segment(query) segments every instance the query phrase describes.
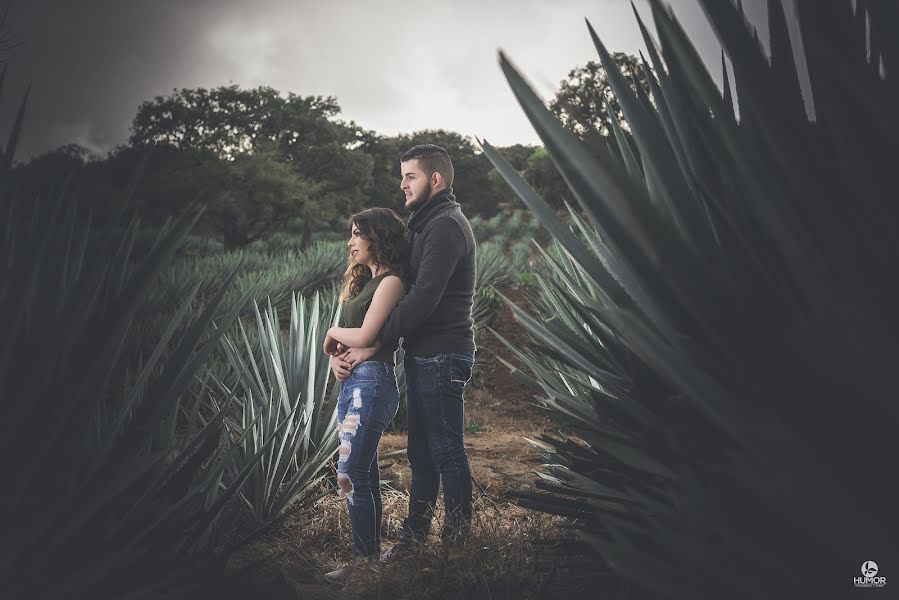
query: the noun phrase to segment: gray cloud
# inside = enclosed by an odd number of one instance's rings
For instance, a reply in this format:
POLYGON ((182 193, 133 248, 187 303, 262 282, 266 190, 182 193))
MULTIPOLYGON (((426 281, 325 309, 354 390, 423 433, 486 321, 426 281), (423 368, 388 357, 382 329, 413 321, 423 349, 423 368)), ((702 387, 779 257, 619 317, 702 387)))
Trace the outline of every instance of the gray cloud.
MULTIPOLYGON (((74 141, 100 153, 127 140, 129 126, 140 102, 185 87, 212 87, 234 83, 247 87, 267 85, 286 93, 337 96, 345 118, 386 135, 438 127, 485 137, 495 144, 536 143, 537 139, 515 101, 496 63, 498 49, 503 48, 543 97, 549 97, 570 69, 596 57, 583 20, 587 16, 610 49, 636 53, 643 45, 628 0, 526 0, 431 2, 340 0, 313 2, 290 0, 161 0, 153 2, 136 0, 12 0, 9 26, 26 42, 9 64, 9 83, 4 94, 0 128, 6 128, 14 101, 29 81, 34 87, 19 159, 74 141)), ((720 78, 719 47, 694 0, 674 0, 673 5, 716 77, 720 78)), ((764 20, 764 10, 744 1, 756 22, 764 20)), ((637 7, 648 20, 647 0, 637 0, 637 7)))

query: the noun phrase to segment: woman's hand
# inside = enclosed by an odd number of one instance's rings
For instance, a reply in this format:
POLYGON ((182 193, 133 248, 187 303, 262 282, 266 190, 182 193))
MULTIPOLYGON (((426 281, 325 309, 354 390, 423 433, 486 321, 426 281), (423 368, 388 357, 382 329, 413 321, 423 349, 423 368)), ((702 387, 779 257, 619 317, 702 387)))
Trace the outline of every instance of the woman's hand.
POLYGON ((329 360, 331 369, 335 377, 339 381, 343 381, 348 378, 351 372, 350 366, 339 356, 331 356, 329 360))
POLYGON ((369 359, 376 354, 380 345, 363 348, 349 348, 338 357, 349 365, 350 369, 355 368, 356 365, 369 359))

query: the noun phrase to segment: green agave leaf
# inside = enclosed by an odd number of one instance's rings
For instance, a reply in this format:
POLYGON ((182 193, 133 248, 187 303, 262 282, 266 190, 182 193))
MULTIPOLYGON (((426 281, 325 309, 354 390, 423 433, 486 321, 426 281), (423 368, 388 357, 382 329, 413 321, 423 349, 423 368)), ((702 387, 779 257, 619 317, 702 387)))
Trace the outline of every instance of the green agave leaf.
POLYGON ((88 478, 102 466, 108 453, 114 449, 116 440, 121 434, 127 422, 131 417, 144 396, 143 391, 154 371, 175 332, 189 311, 192 303, 200 287, 199 282, 189 293, 185 299, 183 304, 173 316, 168 326, 154 348, 139 374, 124 405, 120 410, 117 418, 105 432, 106 438, 103 445, 105 449, 98 456, 93 470, 88 473, 88 478))
POLYGON ((616 115, 609 104, 608 99, 605 102, 605 110, 610 116, 610 122, 613 133, 620 149, 629 175, 636 180, 643 179, 643 172, 630 144, 627 140, 616 115))
POLYGON ((722 86, 723 90, 723 100, 725 107, 729 107, 731 109, 730 116, 736 121, 736 115, 733 111, 733 100, 728 73, 728 71, 725 59, 724 51, 722 50, 721 54, 722 72, 723 82, 722 86))
POLYGON ((75 507, 77 512, 68 514, 66 520, 61 523, 52 523, 48 518, 42 527, 33 532, 33 539, 41 541, 36 554, 32 559, 36 564, 40 564, 66 545, 70 543, 74 536, 83 535, 83 526, 100 514, 130 488, 141 482, 153 469, 163 464, 169 451, 164 450, 140 457, 135 461, 133 470, 110 482, 91 497, 83 500, 75 507))
MULTIPOLYGON (((31 91, 31 86, 29 85, 24 94, 10 132, 8 140, 0 164, 0 170, 7 171, 11 168, 24 121, 28 99, 31 91)), ((3 77, 0 82, 5 79, 6 67, 4 64, 3 77)))
POLYGON ((782 1, 768 0, 768 10, 770 45, 771 71, 773 76, 778 80, 780 88, 785 90, 784 99, 785 108, 793 113, 793 118, 806 118, 803 98, 799 83, 799 77, 792 50, 786 18, 782 1))
POLYGON ((590 256, 562 222, 555 215, 553 211, 499 153, 488 142, 482 141, 481 146, 485 154, 498 171, 530 209, 539 217, 541 222, 575 259, 601 286, 617 304, 629 305, 629 301, 625 292, 599 261, 590 256))
POLYGON ((504 55, 500 52, 500 65, 515 95, 572 192, 593 226, 616 252, 623 250, 625 255, 645 258, 649 264, 661 265, 663 261, 659 255, 651 233, 645 225, 646 221, 652 222, 652 218, 648 216, 649 204, 641 195, 639 189, 629 185, 614 172, 595 162, 581 143, 557 121, 504 55), (602 202, 590 202, 594 198, 602 199, 602 202))
POLYGON ((621 378, 618 374, 603 370, 594 366, 590 360, 576 352, 574 348, 542 326, 534 319, 501 294, 498 295, 505 300, 512 311, 517 321, 523 325, 533 335, 555 349, 566 355, 580 368, 599 379, 609 379, 614 380, 621 378))
MULTIPOLYGON (((647 214, 648 202, 630 202, 626 192, 639 196, 637 190, 622 188, 615 175, 593 161, 584 148, 557 121, 501 53, 501 65, 512 88, 522 106, 578 200, 591 222, 604 241, 617 256, 645 257, 658 270, 661 266, 661 261, 648 237, 648 231, 637 225, 639 212, 648 222, 654 222, 654 218, 647 214), (606 228, 619 226, 622 235, 614 236, 617 244, 625 244, 624 252, 613 244, 606 228), (603 202, 591 202, 594 197, 603 202), (597 215, 597 210, 601 210, 601 220, 597 215)), ((537 213, 541 220, 611 297, 621 306, 629 304, 620 293, 610 291, 619 289, 613 277, 590 265, 596 263, 578 251, 576 245, 547 208, 537 213)), ((637 296, 638 290, 653 288, 644 281, 638 289, 628 289, 627 293, 645 313, 652 316, 654 323, 676 339, 675 329, 671 324, 672 320, 651 296, 637 296)), ((488 151, 488 145, 482 144, 486 154, 517 193, 535 211, 541 207, 529 186, 521 184, 520 176, 510 167, 501 169, 502 157, 488 151)))
MULTIPOLYGON (((217 314, 226 289, 236 274, 235 270, 226 279, 221 291, 208 302, 205 310, 194 322, 191 328, 185 333, 180 345, 172 355, 171 364, 177 365, 178 370, 165 387, 155 385, 151 392, 159 399, 157 406, 144 405, 139 408, 134 420, 140 422, 147 415, 159 415, 163 406, 168 406, 186 391, 194 375, 206 361, 218 344, 221 337, 224 333, 225 328, 213 330, 204 343, 200 345, 200 339, 209 328, 217 314), (192 350, 198 346, 199 350, 190 355, 192 350)), ((222 322, 231 323, 236 317, 241 307, 229 307, 222 316, 222 322)))
POLYGON ((560 480, 564 481, 565 488, 569 491, 582 496, 588 496, 609 501, 619 501, 630 504, 634 501, 633 497, 622 493, 598 482, 582 475, 570 469, 563 467, 564 468, 553 469, 553 473, 557 475, 560 480))
POLYGON ((588 515, 586 502, 580 501, 574 501, 550 495, 531 492, 527 490, 510 489, 508 494, 518 499, 518 504, 523 507, 566 517, 577 518, 582 518, 588 515))
POLYGON ((674 202, 674 197, 687 197, 687 186, 681 171, 675 168, 676 163, 672 158, 673 151, 662 129, 657 117, 651 113, 651 106, 640 102, 636 94, 625 81, 618 66, 599 39, 588 20, 587 25, 610 85, 632 131, 641 156, 648 181, 655 182, 648 188, 654 192, 655 205, 661 208, 674 224, 686 242, 692 243, 691 235, 687 230, 679 209, 674 202))

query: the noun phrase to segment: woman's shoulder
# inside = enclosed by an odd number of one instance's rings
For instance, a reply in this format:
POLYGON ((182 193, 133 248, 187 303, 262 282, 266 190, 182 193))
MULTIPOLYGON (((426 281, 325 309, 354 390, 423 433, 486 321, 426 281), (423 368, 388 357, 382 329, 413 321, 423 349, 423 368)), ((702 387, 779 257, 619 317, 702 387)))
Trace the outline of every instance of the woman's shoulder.
POLYGON ((391 272, 384 275, 378 285, 384 284, 398 288, 401 284, 405 291, 408 291, 411 286, 411 284, 406 277, 398 273, 391 272))

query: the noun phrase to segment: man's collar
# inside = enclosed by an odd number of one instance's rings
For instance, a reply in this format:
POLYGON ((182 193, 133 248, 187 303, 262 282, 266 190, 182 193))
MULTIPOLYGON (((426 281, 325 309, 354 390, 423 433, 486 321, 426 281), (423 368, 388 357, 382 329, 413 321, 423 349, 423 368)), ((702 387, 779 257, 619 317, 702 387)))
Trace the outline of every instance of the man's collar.
POLYGON ((441 189, 437 192, 420 207, 411 213, 408 224, 409 227, 416 231, 420 231, 422 226, 427 222, 429 216, 446 203, 455 199, 452 187, 441 189))

